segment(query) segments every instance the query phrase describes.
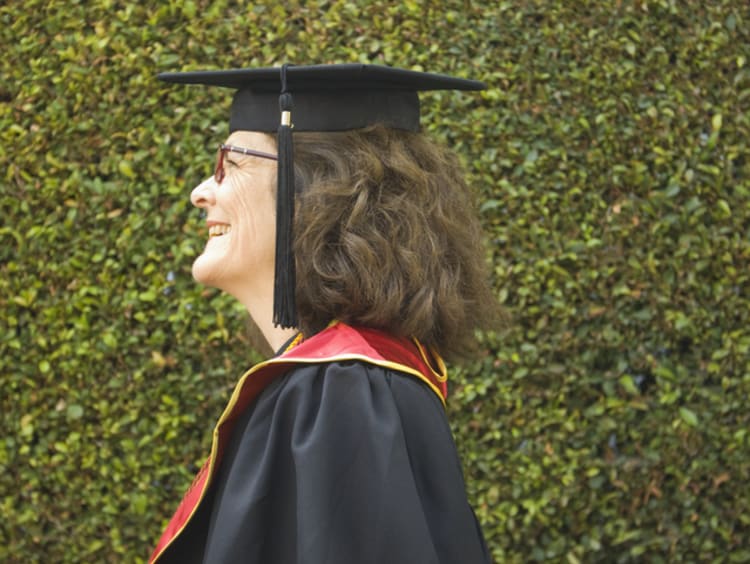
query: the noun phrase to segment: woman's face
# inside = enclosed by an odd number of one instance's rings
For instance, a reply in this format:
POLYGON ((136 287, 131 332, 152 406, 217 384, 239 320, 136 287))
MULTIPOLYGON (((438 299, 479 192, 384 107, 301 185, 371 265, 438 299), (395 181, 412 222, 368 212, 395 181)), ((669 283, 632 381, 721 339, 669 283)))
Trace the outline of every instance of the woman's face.
MULTIPOLYGON (((193 205, 205 211, 208 230, 208 239, 204 251, 193 263, 192 274, 198 282, 221 289, 241 299, 243 293, 255 291, 269 283, 273 284, 275 252, 276 214, 275 196, 277 167, 275 161, 228 151, 224 157, 225 176, 220 184, 213 176, 195 188, 190 196, 193 205)), ((266 134, 256 132, 236 131, 229 136, 225 143, 276 155, 277 150, 274 140, 266 134)))

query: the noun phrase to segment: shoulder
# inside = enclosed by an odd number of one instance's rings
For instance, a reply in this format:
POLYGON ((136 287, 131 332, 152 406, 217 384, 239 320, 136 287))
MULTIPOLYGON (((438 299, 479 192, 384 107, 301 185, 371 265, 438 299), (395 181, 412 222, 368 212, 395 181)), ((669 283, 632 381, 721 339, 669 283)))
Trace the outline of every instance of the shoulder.
POLYGON ((451 434, 443 404, 435 392, 426 384, 412 375, 361 360, 338 361, 295 365, 274 381, 263 391, 249 414, 248 425, 275 426, 277 431, 294 434, 307 434, 312 428, 334 434, 346 444, 346 436, 358 441, 357 435, 376 428, 391 434, 417 436, 427 439, 427 435, 452 442, 451 434))
POLYGON ((436 393, 424 382, 412 374, 399 370, 394 367, 380 365, 363 360, 356 359, 320 363, 295 365, 282 377, 278 387, 282 396, 304 392, 309 393, 317 399, 341 399, 345 397, 355 400, 366 401, 375 397, 388 398, 395 402, 422 402, 434 405, 444 412, 443 407, 436 393))
MULTIPOLYGON (((446 393, 447 370, 439 355, 424 346, 415 339, 394 336, 385 331, 364 327, 353 327, 341 322, 337 322, 306 340, 275 360, 279 363, 289 362, 286 370, 297 373, 324 375, 333 377, 346 373, 372 377, 385 378, 388 384, 398 385, 403 378, 406 382, 422 381, 444 404, 446 393)), ((425 386, 417 386, 418 390, 425 386)))

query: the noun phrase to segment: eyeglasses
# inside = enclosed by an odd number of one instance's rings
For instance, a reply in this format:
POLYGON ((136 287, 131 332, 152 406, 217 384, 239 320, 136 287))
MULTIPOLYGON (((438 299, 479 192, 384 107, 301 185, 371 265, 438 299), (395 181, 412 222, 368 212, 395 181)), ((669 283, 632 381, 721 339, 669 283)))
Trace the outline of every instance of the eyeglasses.
POLYGON ((234 152, 246 155, 277 161, 278 161, 278 157, 275 155, 255 150, 232 145, 220 144, 218 150, 217 160, 214 175, 216 182, 221 183, 225 176, 224 160, 226 152, 234 152))

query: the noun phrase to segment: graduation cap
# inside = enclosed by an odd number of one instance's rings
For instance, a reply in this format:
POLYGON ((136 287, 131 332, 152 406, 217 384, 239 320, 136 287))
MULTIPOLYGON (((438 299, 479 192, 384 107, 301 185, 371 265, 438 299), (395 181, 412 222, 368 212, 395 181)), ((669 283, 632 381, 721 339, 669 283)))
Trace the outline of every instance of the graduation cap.
POLYGON ((235 89, 230 116, 230 132, 241 130, 277 133, 278 155, 277 222, 273 323, 284 328, 296 327, 295 284, 295 269, 292 248, 292 229, 294 213, 294 172, 292 131, 343 131, 363 128, 378 123, 391 128, 412 131, 419 131, 419 91, 438 90, 483 90, 486 86, 482 82, 429 73, 366 64, 300 65, 268 68, 162 73, 157 78, 170 83, 197 84, 235 89))

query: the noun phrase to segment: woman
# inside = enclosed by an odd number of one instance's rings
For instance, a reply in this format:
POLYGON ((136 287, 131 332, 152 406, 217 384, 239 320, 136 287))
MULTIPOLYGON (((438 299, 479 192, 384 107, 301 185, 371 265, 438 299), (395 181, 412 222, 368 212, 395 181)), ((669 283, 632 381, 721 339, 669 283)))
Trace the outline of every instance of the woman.
POLYGON ((366 563, 470 563, 490 561, 481 533, 466 497, 460 464, 445 415, 446 371, 438 352, 450 360, 467 356, 472 349, 475 329, 492 326, 499 313, 487 280, 478 221, 456 157, 420 135, 417 91, 428 89, 480 89, 483 84, 444 76, 363 65, 326 65, 322 66, 167 74, 159 77, 170 82, 198 83, 235 88, 228 139, 220 148, 215 173, 192 192, 192 203, 206 212, 209 240, 192 267, 195 280, 228 292, 242 302, 277 356, 251 369, 241 379, 216 428, 211 454, 156 547, 151 562, 366 563))

